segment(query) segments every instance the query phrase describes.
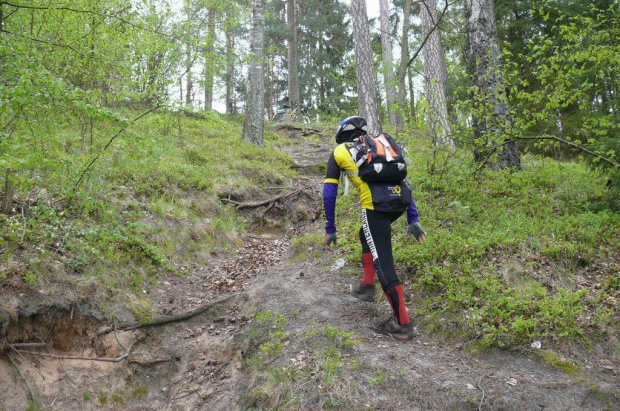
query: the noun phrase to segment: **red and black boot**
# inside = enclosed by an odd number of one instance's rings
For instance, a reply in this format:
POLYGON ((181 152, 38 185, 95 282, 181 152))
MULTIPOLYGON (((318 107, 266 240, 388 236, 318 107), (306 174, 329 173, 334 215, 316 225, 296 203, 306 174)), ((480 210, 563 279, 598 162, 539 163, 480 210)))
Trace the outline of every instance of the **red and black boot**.
POLYGON ((360 285, 353 286, 351 293, 354 297, 364 301, 371 302, 375 302, 375 272, 376 272, 373 261, 373 257, 371 253, 364 253, 362 256, 362 260, 364 272, 363 280, 360 285))

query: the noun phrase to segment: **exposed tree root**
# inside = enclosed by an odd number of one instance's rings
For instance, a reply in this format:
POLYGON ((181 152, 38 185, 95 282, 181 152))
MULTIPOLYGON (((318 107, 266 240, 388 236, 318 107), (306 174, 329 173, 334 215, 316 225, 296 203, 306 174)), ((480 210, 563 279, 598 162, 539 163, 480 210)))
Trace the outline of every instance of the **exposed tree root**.
POLYGON ((21 354, 25 354, 45 357, 57 359, 76 360, 98 361, 105 362, 110 362, 117 363, 122 361, 130 355, 133 344, 126 351, 125 353, 119 356, 114 358, 102 357, 89 357, 71 356, 67 356, 51 354, 47 353, 24 350, 17 350, 21 354))
POLYGON ((236 209, 238 210, 246 208, 256 208, 271 205, 278 201, 290 198, 301 193, 303 189, 298 189, 291 192, 279 195, 262 201, 256 202, 242 203, 227 199, 221 199, 221 201, 224 201, 235 206, 236 209))
POLYGON ((100 336, 116 330, 127 331, 139 329, 154 326, 159 326, 175 322, 179 322, 187 320, 205 312, 215 306, 216 306, 243 295, 243 293, 238 293, 227 296, 194 309, 170 316, 156 316, 139 323, 131 323, 113 327, 109 326, 97 332, 97 336, 100 336))
POLYGON ((185 321, 198 315, 216 306, 243 295, 243 292, 238 294, 233 294, 228 296, 201 306, 192 310, 169 316, 157 316, 145 321, 141 323, 131 324, 119 327, 118 329, 127 331, 153 326, 157 326, 175 322, 185 321))

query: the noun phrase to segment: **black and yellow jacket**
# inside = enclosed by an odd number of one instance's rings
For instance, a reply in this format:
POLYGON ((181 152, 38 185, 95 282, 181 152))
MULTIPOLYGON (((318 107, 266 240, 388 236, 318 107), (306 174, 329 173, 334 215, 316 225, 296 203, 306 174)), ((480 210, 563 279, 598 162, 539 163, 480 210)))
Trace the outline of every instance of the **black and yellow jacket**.
MULTIPOLYGON (((363 209, 376 210, 377 198, 373 198, 373 191, 367 182, 360 179, 358 175, 358 168, 352 158, 350 151, 354 144, 353 142, 345 142, 337 146, 331 154, 327 164, 327 168, 323 191, 324 208, 327 220, 326 227, 326 233, 331 234, 336 232, 335 221, 335 209, 338 185, 341 173, 344 171, 352 184, 360 193, 360 204, 363 209)), ((408 224, 419 221, 418 212, 412 195, 411 204, 407 210, 407 218, 408 224)))

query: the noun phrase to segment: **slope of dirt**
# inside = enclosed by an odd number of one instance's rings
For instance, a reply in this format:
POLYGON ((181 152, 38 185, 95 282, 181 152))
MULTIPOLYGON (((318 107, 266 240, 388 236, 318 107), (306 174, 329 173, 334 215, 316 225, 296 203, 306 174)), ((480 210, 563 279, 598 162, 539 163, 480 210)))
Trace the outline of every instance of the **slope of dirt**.
MULTIPOLYGON (((387 410, 396 409, 587 410, 620 409, 620 371, 614 368, 595 367, 570 375, 529 355, 499 351, 473 355, 460 344, 448 343, 419 329, 415 340, 404 344, 373 333, 369 326, 372 318, 388 316, 389 308, 383 299, 376 303, 360 302, 349 295, 350 284, 357 281, 360 268, 343 265, 337 252, 324 251, 319 243, 307 252, 308 259, 300 262, 289 259, 291 238, 302 230, 321 234, 322 221, 316 221, 304 227, 284 225, 276 231, 264 231, 246 239, 245 246, 229 259, 207 262, 202 267, 190 267, 190 274, 163 279, 154 291, 154 314, 172 315, 219 300, 212 308, 187 320, 135 330, 90 333, 79 343, 61 350, 47 346, 15 349, 0 360, 0 410, 24 410, 31 395, 25 381, 43 409, 60 410, 110 409, 119 410, 237 410, 284 404, 284 409, 320 409, 327 408, 387 410), (276 330, 260 322, 258 312, 284 319, 276 330), (357 343, 343 344, 346 333, 353 333, 357 343), (25 350, 50 354, 58 357, 29 354, 25 350)), ((300 167, 309 173, 298 182, 317 198, 309 203, 318 208, 321 183, 320 166, 328 156, 329 144, 314 141, 312 155, 300 156, 300 167)), ((289 215, 277 215, 287 208, 273 207, 269 213, 253 209, 262 219, 287 219, 289 215)), ((62 324, 69 324, 82 318, 67 311, 62 324)))

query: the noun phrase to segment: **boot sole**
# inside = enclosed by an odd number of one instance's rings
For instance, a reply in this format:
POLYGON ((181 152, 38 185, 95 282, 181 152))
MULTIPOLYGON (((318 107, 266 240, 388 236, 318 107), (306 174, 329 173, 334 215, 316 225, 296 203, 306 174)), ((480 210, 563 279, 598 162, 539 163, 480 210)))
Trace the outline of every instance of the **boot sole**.
POLYGON ((414 337, 413 332, 407 333, 405 333, 391 332, 377 329, 373 327, 372 329, 375 333, 385 335, 389 335, 393 338, 398 341, 408 341, 413 339, 414 337))
POLYGON ((375 333, 385 335, 389 335, 393 338, 398 341, 408 341, 413 339, 414 337, 415 332, 416 331, 412 330, 406 333, 394 332, 392 332, 378 328, 374 324, 370 327, 375 333))
POLYGON ((366 302, 370 302, 374 303, 375 301, 374 295, 371 296, 366 294, 359 294, 352 291, 351 294, 354 297, 358 299, 366 302))

